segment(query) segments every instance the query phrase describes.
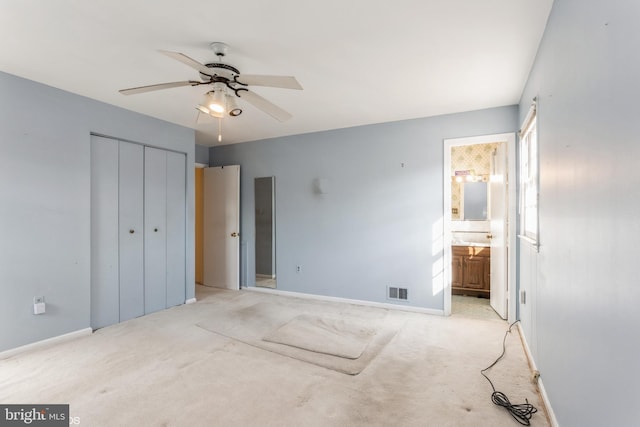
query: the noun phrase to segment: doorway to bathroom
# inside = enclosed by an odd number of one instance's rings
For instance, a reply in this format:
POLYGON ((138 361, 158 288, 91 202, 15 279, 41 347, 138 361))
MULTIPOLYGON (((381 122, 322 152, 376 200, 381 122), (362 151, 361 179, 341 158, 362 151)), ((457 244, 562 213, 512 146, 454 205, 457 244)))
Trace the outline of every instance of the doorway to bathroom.
POLYGON ((444 310, 446 315, 464 311, 472 317, 501 318, 511 321, 516 319, 515 292, 515 226, 516 222, 515 161, 515 133, 444 140, 444 234, 445 275, 444 310))

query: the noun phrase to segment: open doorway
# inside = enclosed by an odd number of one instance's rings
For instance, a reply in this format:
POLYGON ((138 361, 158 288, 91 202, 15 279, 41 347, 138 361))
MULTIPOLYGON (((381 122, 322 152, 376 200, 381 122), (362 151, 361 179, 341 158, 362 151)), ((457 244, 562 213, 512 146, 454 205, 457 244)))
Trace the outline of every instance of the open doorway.
POLYGON ((509 185, 509 177, 515 177, 515 133, 444 140, 444 161, 445 233, 444 240, 446 289, 444 295, 444 310, 446 315, 462 311, 470 312, 471 317, 505 319, 512 321, 516 319, 515 304, 515 185, 509 185))

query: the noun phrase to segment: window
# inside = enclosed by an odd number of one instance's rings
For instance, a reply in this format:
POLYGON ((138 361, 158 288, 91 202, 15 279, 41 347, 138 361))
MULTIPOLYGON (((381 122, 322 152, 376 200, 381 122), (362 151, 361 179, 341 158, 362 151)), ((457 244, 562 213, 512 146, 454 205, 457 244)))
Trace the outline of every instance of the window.
POLYGON ((520 236, 526 240, 537 246, 538 242, 538 157, 537 124, 536 108, 534 104, 528 114, 520 133, 520 204, 521 226, 520 236))

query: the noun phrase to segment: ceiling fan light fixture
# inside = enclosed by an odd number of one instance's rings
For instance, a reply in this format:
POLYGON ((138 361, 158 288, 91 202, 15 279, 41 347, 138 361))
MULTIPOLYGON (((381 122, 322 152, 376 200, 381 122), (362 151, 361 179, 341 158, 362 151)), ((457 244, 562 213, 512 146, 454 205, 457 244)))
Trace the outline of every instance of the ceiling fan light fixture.
POLYGON ((228 95, 226 96, 227 100, 227 105, 228 111, 230 116, 235 117, 239 116, 243 111, 237 104, 235 97, 232 95, 228 95))
POLYGON ((208 105, 208 96, 205 96, 205 99, 203 103, 204 105, 200 104, 196 106, 196 109, 201 113, 217 118, 222 118, 223 114, 222 113, 218 113, 210 109, 205 105, 208 105))
POLYGON ((200 80, 190 80, 157 84, 123 89, 118 92, 124 95, 140 94, 157 90, 189 86, 194 87, 202 85, 209 86, 208 92, 205 93, 201 103, 195 107, 199 113, 196 120, 198 124, 202 114, 219 119, 218 143, 222 141, 221 132, 222 120, 227 114, 231 117, 237 117, 243 113, 243 109, 237 105, 237 97, 250 104, 281 122, 291 119, 292 115, 251 90, 248 86, 259 86, 301 90, 302 87, 293 76, 253 75, 245 75, 233 66, 222 62, 227 52, 228 46, 220 42, 214 42, 209 45, 219 61, 203 64, 182 53, 160 50, 161 53, 199 72, 200 80))
POLYGON ((221 114, 225 112, 226 108, 225 107, 225 95, 222 90, 215 90, 207 94, 207 104, 206 104, 211 111, 221 114))

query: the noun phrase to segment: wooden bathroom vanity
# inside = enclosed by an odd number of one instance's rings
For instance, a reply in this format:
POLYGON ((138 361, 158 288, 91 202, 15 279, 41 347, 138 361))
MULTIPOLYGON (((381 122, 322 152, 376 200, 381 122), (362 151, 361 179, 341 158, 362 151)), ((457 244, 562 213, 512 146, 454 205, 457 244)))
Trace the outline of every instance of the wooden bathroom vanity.
POLYGON ((490 247, 480 246, 460 246, 456 245, 452 247, 452 295, 464 295, 477 296, 485 298, 490 298, 490 247))

